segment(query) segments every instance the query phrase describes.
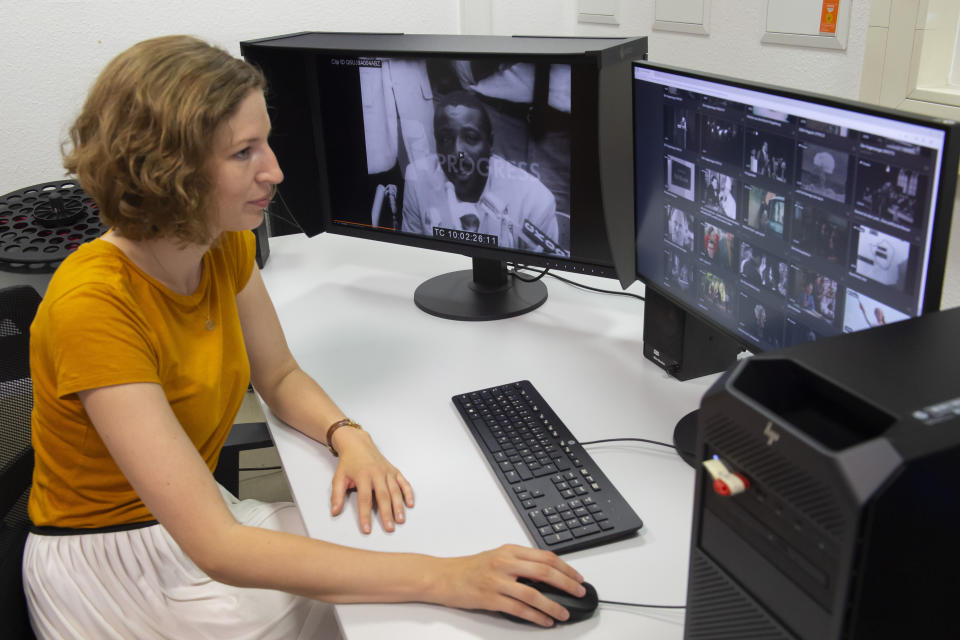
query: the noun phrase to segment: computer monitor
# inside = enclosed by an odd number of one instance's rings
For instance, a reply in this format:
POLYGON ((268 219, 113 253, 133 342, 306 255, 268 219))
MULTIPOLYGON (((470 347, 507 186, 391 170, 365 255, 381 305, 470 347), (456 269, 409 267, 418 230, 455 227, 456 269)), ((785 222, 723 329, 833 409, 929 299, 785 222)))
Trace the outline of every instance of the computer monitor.
POLYGON ((630 182, 621 167, 629 165, 632 151, 619 135, 601 140, 600 120, 616 121, 629 128, 630 61, 646 55, 646 38, 576 38, 306 33, 241 43, 243 56, 266 72, 273 129, 271 140, 287 179, 279 186, 280 202, 306 235, 328 232, 461 254, 472 257, 474 268, 431 278, 417 289, 414 300, 421 309, 445 318, 481 320, 509 317, 537 308, 547 298, 545 285, 507 276, 509 263, 616 278, 606 232, 604 207, 619 206, 629 216, 630 202, 604 200, 604 167, 614 165, 612 181, 630 182))
MULTIPOLYGON (((635 274, 654 295, 677 307, 687 320, 705 324, 701 345, 687 345, 684 352, 715 348, 711 341, 731 343, 750 351, 765 351, 911 318, 939 308, 958 166, 960 127, 953 122, 637 61, 633 66, 635 177, 635 243, 615 249, 617 254, 634 258, 635 274)), ((735 351, 729 350, 718 371, 732 364, 735 351)))

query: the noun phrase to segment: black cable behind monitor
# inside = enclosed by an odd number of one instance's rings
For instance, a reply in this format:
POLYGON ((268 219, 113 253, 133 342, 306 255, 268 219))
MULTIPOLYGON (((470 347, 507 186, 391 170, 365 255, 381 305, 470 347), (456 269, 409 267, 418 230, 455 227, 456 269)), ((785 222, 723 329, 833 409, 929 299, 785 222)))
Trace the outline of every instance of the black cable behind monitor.
POLYGON ((645 297, 631 292, 610 290, 594 287, 577 282, 553 273, 548 268, 535 273, 539 274, 533 279, 526 280, 518 273, 522 270, 533 270, 531 266, 509 263, 515 268, 510 274, 515 278, 524 281, 531 282, 539 280, 548 275, 562 282, 578 288, 593 292, 605 294, 632 297, 641 301, 645 301, 645 297))

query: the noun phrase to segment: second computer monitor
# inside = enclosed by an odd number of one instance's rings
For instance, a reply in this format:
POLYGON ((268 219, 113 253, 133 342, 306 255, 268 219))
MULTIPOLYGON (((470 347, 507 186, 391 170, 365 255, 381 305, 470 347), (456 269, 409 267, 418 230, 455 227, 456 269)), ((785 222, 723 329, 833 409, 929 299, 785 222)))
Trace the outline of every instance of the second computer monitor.
POLYGON ((636 267, 638 277, 685 310, 753 351, 769 350, 910 318, 938 308, 957 171, 957 127, 955 123, 644 63, 634 63, 636 207, 636 267))

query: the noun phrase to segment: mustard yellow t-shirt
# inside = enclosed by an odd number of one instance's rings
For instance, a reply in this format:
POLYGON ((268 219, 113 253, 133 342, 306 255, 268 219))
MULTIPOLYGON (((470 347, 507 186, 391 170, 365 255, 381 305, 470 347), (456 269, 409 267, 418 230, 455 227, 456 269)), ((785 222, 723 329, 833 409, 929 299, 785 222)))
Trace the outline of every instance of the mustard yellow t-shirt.
MULTIPOLYGON (((99 238, 80 247, 64 261, 53 276, 31 328, 31 373, 34 385, 32 439, 36 461, 28 512, 34 525, 73 528, 93 528, 150 521, 154 519, 112 459, 81 405, 76 392, 111 385, 148 382, 161 385, 177 418, 212 471, 249 384, 249 364, 237 312, 236 296, 251 276, 255 257, 255 239, 251 232, 226 233, 203 257, 201 282, 192 295, 179 295, 142 271, 114 245, 99 238)), ((127 427, 135 431, 142 426, 134 421, 127 427)))

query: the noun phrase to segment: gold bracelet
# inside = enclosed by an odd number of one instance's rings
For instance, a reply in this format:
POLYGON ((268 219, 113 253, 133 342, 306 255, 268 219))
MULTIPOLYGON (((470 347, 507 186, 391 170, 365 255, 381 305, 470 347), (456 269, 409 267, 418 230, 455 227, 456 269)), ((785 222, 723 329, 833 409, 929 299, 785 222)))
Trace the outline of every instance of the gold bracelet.
POLYGON ((342 427, 349 427, 362 430, 362 426, 347 417, 333 423, 328 429, 326 433, 326 441, 325 445, 334 456, 338 457, 338 453, 332 444, 332 437, 337 430, 342 427))

